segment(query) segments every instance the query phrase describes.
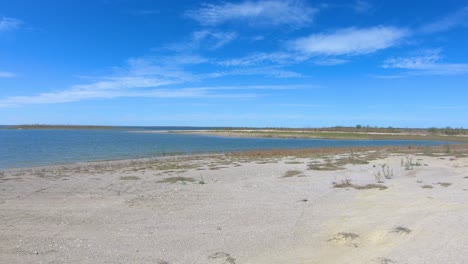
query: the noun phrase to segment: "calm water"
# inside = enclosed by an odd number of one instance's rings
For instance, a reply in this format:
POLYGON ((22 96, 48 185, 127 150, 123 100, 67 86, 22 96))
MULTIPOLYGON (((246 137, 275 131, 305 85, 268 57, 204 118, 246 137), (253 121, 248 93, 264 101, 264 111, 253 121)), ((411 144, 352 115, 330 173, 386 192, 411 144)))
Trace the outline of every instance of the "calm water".
POLYGON ((63 164, 90 161, 137 158, 167 155, 168 154, 224 152, 248 150, 287 148, 351 147, 356 146, 411 145, 418 146, 447 144, 445 142, 402 140, 339 140, 305 139, 238 138, 232 138, 209 136, 162 133, 132 133, 124 130, 14 130, 0 129, 0 169, 37 166, 56 164, 63 164))

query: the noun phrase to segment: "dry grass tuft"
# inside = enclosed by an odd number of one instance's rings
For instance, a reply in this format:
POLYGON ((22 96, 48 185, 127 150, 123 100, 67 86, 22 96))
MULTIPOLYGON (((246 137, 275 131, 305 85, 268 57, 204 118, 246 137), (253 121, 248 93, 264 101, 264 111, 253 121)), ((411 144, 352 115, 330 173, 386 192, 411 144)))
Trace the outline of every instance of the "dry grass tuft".
POLYGON ((409 234, 413 231, 412 230, 403 226, 398 226, 394 228, 393 228, 391 232, 393 233, 402 234, 409 234))
POLYGON ((283 163, 288 164, 303 164, 303 162, 297 161, 286 161, 283 163))
POLYGON ((439 182, 436 184, 440 184, 438 185, 445 187, 450 187, 448 186, 452 185, 452 183, 446 182, 439 182))
POLYGON ((292 177, 298 176, 302 174, 302 172, 300 171, 294 170, 290 170, 288 171, 284 174, 283 178, 292 177))
POLYGON ((170 183, 172 184, 180 182, 181 183, 191 182, 195 182, 196 180, 194 178, 186 177, 171 177, 158 181, 158 183, 170 183))
POLYGON ((136 176, 124 176, 120 177, 120 180, 139 180, 140 178, 136 176))
POLYGON ((316 163, 312 163, 308 165, 308 169, 311 170, 324 171, 328 171, 343 170, 344 168, 333 163, 328 162, 323 164, 316 163))
POLYGON ((234 264, 236 263, 236 259, 231 256, 230 254, 223 252, 218 252, 209 256, 210 259, 221 259, 225 261, 222 263, 230 264, 234 264))
POLYGON ((396 262, 388 258, 384 258, 382 257, 377 259, 378 263, 383 264, 391 264, 396 263, 396 262))
POLYGON ((352 188, 358 190, 364 190, 375 189, 384 190, 388 188, 387 186, 379 184, 374 184, 360 185, 356 185, 351 183, 351 180, 347 179, 343 181, 342 181, 339 183, 333 182, 333 187, 336 188, 352 188))

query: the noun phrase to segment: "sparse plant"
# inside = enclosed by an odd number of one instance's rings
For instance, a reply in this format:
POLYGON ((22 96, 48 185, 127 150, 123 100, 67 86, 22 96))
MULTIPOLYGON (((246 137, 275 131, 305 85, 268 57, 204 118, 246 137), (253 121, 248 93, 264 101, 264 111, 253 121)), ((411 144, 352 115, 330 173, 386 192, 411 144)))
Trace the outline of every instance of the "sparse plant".
POLYGON ((451 148, 449 144, 445 145, 445 152, 446 154, 450 154, 451 152, 451 148))
POLYGON ((198 183, 203 185, 206 184, 206 183, 203 176, 201 174, 200 176, 200 180, 198 180, 198 183))
POLYGON ((353 187, 353 184, 352 184, 350 179, 344 179, 346 180, 341 180, 341 182, 339 183, 333 182, 334 189, 335 188, 346 188, 353 187))
POLYGON ((431 185, 422 185, 421 188, 426 189, 431 189, 434 187, 431 185))
POLYGON ((381 173, 380 172, 379 170, 378 172, 374 174, 375 180, 376 178, 377 183, 384 183, 384 182, 383 178, 384 179, 381 173))
POLYGON ((433 154, 433 152, 431 148, 427 146, 424 148, 424 154, 428 156, 432 156, 433 154))
POLYGON ((382 164, 384 165, 381 165, 383 176, 387 179, 392 179, 394 175, 393 174, 393 169, 389 168, 391 167, 386 164, 382 164))
POLYGON ((403 158, 402 161, 402 166, 404 166, 405 170, 413 170, 414 168, 414 166, 420 166, 422 165, 419 161, 413 162, 413 159, 407 156, 406 158, 406 162, 403 163, 403 158))

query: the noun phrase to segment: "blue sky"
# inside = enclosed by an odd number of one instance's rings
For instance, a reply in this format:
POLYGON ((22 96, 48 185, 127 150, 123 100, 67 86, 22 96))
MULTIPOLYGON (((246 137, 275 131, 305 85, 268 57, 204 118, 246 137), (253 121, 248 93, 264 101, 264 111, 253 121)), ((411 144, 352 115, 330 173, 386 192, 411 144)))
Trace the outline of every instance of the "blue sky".
POLYGON ((361 125, 405 127, 468 127, 468 2, 464 1, 379 1, 375 0, 337 1, 284 0, 250 1, 64 0, 0 0, 0 124, 21 124, 30 123, 53 124, 232 126, 314 127, 343 125, 348 126, 361 125))

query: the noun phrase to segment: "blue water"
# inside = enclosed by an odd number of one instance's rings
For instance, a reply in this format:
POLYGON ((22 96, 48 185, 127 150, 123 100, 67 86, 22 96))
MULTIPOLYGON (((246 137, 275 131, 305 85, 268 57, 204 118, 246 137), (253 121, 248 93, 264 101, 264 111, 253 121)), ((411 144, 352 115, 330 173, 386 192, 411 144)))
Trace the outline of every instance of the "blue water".
POLYGON ((336 140, 314 139, 283 139, 261 138, 232 138, 211 136, 162 133, 133 133, 123 129, 101 130, 16 130, 0 129, 0 169, 39 166, 57 164, 64 164, 91 161, 125 159, 160 156, 171 154, 179 154, 225 152, 248 150, 291 148, 347 147, 370 146, 399 146, 403 145, 422 146, 448 144, 444 142, 403 140, 336 140))

